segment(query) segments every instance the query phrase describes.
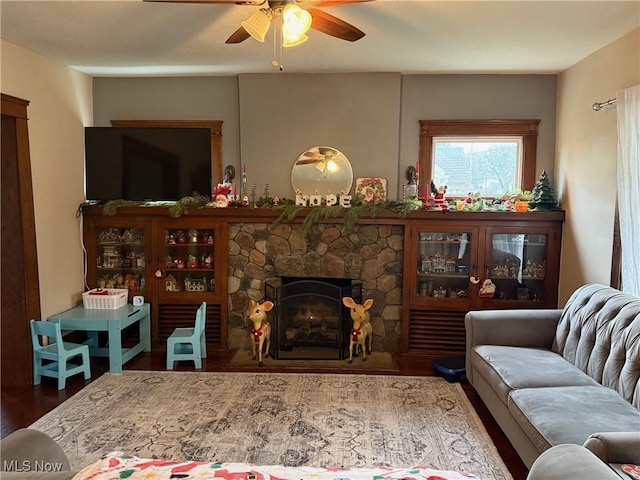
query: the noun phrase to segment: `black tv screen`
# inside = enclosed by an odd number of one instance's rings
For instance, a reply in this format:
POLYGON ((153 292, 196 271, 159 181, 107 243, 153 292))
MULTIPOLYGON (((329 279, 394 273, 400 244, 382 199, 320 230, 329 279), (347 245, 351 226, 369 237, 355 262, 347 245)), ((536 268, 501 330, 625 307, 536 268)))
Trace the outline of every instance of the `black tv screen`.
POLYGON ((211 134, 209 128, 89 127, 85 127, 85 189, 86 199, 90 201, 105 201, 118 199, 144 201, 174 201, 196 193, 206 196, 211 196, 211 134))

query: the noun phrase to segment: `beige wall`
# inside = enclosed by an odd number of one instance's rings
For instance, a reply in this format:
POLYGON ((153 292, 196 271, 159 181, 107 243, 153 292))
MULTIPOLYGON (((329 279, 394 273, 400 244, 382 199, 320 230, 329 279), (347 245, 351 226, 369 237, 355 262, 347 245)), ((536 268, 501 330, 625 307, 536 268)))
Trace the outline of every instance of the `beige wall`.
POLYGON ((30 146, 41 302, 41 311, 43 318, 74 306, 80 300, 84 285, 83 262, 80 238, 80 220, 75 217, 76 210, 84 198, 83 189, 83 127, 90 124, 92 117, 92 85, 91 78, 70 68, 2 40, 1 45, 1 65, 0 88, 3 93, 31 101, 28 109, 30 146))
POLYGON ((559 296, 559 304, 563 305, 573 290, 584 283, 610 283, 616 180, 617 130, 615 107, 608 107, 598 112, 592 111, 591 104, 615 97, 617 91, 640 83, 640 28, 595 52, 560 74, 558 84, 556 168, 557 189, 562 206, 567 213, 564 227, 559 296))

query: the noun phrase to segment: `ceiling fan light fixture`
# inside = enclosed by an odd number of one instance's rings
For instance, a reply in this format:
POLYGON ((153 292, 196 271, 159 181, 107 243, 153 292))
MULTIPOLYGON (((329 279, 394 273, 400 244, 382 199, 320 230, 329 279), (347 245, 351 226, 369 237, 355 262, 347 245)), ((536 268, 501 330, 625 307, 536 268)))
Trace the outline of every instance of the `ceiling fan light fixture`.
POLYGON ((286 35, 283 28, 283 41, 282 45, 286 48, 296 46, 301 44, 307 41, 309 37, 304 33, 298 36, 292 36, 286 35))
POLYGON ((264 42, 266 34, 269 29, 271 21, 271 15, 267 10, 261 9, 253 14, 245 21, 241 22, 242 27, 246 30, 249 35, 260 42, 264 42))
POLYGON ((311 26, 312 20, 311 14, 307 11, 292 3, 289 3, 282 9, 283 34, 288 35, 290 39, 298 38, 303 36, 308 31, 311 26))

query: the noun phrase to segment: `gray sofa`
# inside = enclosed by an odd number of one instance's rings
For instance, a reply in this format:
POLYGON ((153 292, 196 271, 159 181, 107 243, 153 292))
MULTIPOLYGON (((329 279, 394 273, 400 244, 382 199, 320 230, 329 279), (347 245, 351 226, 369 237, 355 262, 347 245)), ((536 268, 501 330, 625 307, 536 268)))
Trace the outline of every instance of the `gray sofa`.
POLYGON ((574 292, 563 309, 551 310, 516 310, 472 311, 465 316, 466 338, 466 376, 529 469, 542 453, 554 446, 562 444, 584 445, 607 463, 640 463, 640 299, 606 286, 593 284, 581 287, 574 292))

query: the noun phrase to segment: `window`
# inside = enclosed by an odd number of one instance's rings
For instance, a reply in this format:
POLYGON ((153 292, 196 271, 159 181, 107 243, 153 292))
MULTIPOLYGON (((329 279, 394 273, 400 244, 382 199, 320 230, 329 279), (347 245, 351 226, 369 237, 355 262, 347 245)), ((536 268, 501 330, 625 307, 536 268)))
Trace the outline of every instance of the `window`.
POLYGON ((447 185, 447 196, 464 197, 470 192, 478 192, 485 197, 496 197, 508 192, 519 190, 531 190, 535 182, 535 166, 538 120, 439 120, 433 121, 421 120, 419 172, 429 172, 421 177, 422 188, 428 185, 432 179, 437 186, 447 185))
POLYGON ((471 192, 481 192, 483 196, 499 196, 505 193, 519 189, 521 185, 520 174, 522 159, 522 137, 433 137, 433 173, 432 177, 436 185, 447 185, 447 192, 448 196, 461 197, 471 192))

